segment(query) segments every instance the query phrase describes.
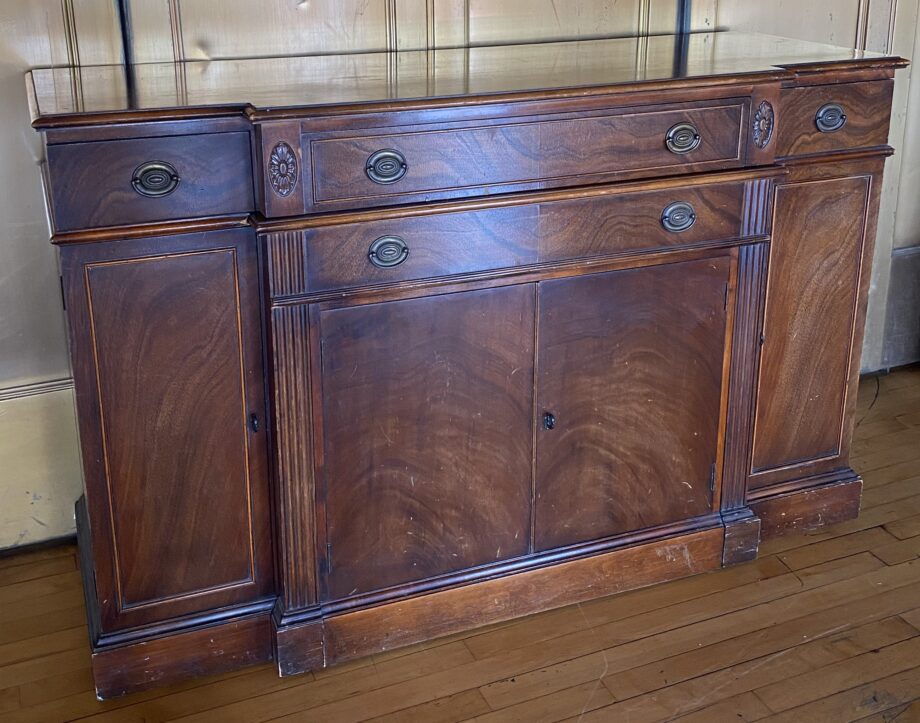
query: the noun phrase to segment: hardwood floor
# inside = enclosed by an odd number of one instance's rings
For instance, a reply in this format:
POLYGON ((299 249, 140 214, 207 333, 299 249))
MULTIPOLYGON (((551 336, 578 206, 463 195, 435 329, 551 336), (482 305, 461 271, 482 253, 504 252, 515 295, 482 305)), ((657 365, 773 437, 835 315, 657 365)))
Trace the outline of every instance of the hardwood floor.
POLYGON ((742 566, 563 609, 386 654, 314 674, 280 680, 270 665, 106 702, 94 700, 75 547, 65 546, 0 558, 0 721, 284 721, 527 721, 795 721, 920 721, 920 366, 861 382, 853 466, 866 477, 861 517, 810 536, 765 542, 760 560, 742 566))

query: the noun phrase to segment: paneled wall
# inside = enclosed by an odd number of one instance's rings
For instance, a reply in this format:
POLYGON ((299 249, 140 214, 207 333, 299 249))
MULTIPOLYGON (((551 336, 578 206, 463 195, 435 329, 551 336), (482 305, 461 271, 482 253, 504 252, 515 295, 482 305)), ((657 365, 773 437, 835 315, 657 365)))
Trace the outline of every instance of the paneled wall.
MULTIPOLYGON (((887 163, 868 310, 862 361, 863 371, 874 371, 920 360, 920 73, 912 66, 897 73, 890 142, 898 151, 887 163)), ((716 12, 717 26, 797 37, 812 41, 859 47, 874 51, 893 53, 920 62, 920 19, 917 0, 775 0, 769 3, 757 3, 746 0, 719 0, 716 12)))
MULTIPOLYGON (((424 49, 561 39, 673 32, 676 24, 676 0, 460 0, 275 0, 266 3, 247 0, 131 0, 131 20, 136 32, 136 61, 143 62, 170 60, 424 49)), ((698 1, 692 22, 695 28, 704 28, 715 4, 711 0, 698 1)))
POLYGON ((41 139, 31 129, 23 73, 32 66, 118 61, 119 51, 114 4, 106 0, 79 0, 75 3, 58 0, 23 0, 0 2, 0 193, 0 426, 0 548, 70 534, 73 530, 73 505, 81 486, 72 390, 55 250, 48 244, 48 231, 41 179, 41 139))
MULTIPOLYGON (((4 192, 0 197, 0 429, 0 548, 68 534, 73 530, 72 506, 81 486, 69 368, 54 249, 50 246, 41 186, 39 137, 29 127, 22 73, 31 66, 120 63, 121 49, 115 0, 31 0, 0 3, 0 159, 4 192)), ((672 0, 177 0, 129 0, 136 62, 457 47, 487 44, 672 32, 676 24, 676 1, 672 0)), ((888 166, 863 363, 867 370, 920 358, 920 145, 920 73, 899 76, 891 141, 899 150, 888 166)), ((917 0, 694 0, 691 24, 695 31, 725 26, 920 57, 917 0)))

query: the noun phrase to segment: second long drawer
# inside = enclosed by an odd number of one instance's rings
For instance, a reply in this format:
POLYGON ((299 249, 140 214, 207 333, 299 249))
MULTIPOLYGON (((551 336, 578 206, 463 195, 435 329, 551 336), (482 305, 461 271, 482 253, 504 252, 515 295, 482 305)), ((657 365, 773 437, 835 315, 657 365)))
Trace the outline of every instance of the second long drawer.
POLYGON ((653 189, 609 187, 573 194, 543 194, 531 203, 526 196, 506 204, 481 209, 469 204, 443 210, 403 211, 379 215, 371 221, 355 214, 330 219, 326 225, 266 234, 270 290, 275 299, 329 291, 608 256, 651 252, 765 234, 772 178, 760 178, 674 183, 653 189))

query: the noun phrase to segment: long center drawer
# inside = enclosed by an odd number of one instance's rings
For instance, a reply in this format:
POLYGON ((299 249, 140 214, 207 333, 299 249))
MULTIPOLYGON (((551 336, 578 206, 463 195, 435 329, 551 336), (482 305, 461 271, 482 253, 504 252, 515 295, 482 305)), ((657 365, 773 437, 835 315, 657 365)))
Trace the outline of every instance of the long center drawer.
POLYGON ((484 208, 414 214, 397 211, 380 213, 375 221, 361 217, 350 223, 348 214, 333 218, 325 225, 265 234, 271 295, 275 299, 328 291, 600 257, 661 251, 714 242, 734 240, 764 232, 770 179, 672 183, 660 190, 623 190, 614 186, 569 194, 565 198, 484 208))
POLYGON ((735 168, 744 163, 749 98, 726 98, 658 106, 617 108, 556 115, 526 116, 515 119, 431 124, 399 129, 388 127, 317 131, 305 126, 301 140, 304 162, 304 207, 308 211, 340 210, 575 185, 597 184, 636 176, 660 176, 735 168))

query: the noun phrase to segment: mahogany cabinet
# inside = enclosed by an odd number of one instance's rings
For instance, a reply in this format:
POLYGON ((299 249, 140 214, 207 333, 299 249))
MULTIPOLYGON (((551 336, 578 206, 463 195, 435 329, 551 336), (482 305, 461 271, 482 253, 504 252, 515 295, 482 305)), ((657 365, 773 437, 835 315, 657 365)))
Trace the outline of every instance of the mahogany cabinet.
POLYGON ((752 560, 762 537, 812 528, 858 515, 862 483, 848 461, 865 309, 895 70, 904 60, 733 32, 648 39, 648 52, 637 54, 635 38, 558 44, 552 70, 537 61, 545 45, 467 50, 463 68, 391 58, 400 82, 353 78, 348 56, 324 58, 323 73, 304 82, 250 83, 265 61, 215 61, 214 87, 195 88, 181 66, 34 70, 28 78, 35 125, 46 136, 48 203, 61 258, 85 475, 77 516, 97 689, 102 698, 273 659, 284 676, 568 604, 752 560))

